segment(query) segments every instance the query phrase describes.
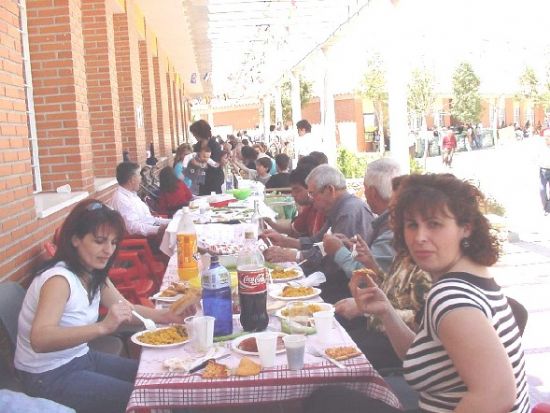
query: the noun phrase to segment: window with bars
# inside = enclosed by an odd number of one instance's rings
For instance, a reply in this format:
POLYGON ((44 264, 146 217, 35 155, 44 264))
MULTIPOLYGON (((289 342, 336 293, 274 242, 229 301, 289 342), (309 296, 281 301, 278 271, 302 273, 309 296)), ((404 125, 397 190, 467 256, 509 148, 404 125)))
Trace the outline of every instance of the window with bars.
POLYGON ((26 0, 19 0, 20 18, 19 24, 20 24, 21 41, 23 57, 23 64, 24 84, 26 100, 27 114, 27 123, 28 129, 29 145, 31 156, 31 167, 33 178, 33 188, 35 193, 42 191, 42 186, 39 161, 38 144, 34 106, 34 99, 32 81, 32 77, 28 36, 26 4, 26 0))

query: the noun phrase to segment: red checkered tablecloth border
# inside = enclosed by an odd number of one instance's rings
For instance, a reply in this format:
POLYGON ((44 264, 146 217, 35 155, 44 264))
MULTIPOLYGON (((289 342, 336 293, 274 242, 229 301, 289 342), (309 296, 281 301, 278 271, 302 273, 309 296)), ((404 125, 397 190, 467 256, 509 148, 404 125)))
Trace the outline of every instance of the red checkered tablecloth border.
POLYGON ((306 365, 303 370, 293 371, 283 366, 277 366, 272 369, 264 369, 258 376, 243 378, 234 376, 223 380, 204 380, 199 373, 192 374, 178 373, 154 373, 138 374, 127 410, 128 413, 141 411, 148 409, 187 407, 219 407, 274 402, 305 398, 316 389, 325 385, 336 384, 362 392, 373 398, 381 400, 394 407, 400 407, 398 399, 364 356, 345 361, 347 367, 344 371, 325 362, 306 365))

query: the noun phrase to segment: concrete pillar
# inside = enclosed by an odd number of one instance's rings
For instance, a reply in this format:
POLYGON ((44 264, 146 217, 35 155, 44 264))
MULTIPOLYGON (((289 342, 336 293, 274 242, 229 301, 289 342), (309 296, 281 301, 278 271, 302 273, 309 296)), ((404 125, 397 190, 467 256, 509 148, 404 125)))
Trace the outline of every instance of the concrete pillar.
POLYGON ((269 130, 271 122, 270 115, 270 96, 266 94, 263 98, 263 128, 264 136, 266 140, 269 135, 269 130))
POLYGON ((166 71, 165 63, 166 59, 156 56, 152 60, 155 87, 155 91, 157 111, 157 123, 159 142, 160 156, 168 156, 171 152, 171 148, 170 123, 168 115, 168 93, 166 87, 166 83, 164 80, 164 75, 166 71))
POLYGON ((145 138, 146 144, 146 148, 149 149, 149 145, 152 141, 156 157, 160 158, 157 118, 157 109, 155 89, 153 67, 151 57, 150 45, 147 40, 141 40, 138 42, 139 48, 140 62, 141 84, 143 103, 144 127, 145 138))
MULTIPOLYGON (((389 126, 391 135, 390 148, 392 157, 398 161, 401 167, 402 173, 409 173, 410 168, 409 157, 408 127, 407 112, 407 66, 402 63, 402 56, 407 54, 406 51, 407 44, 396 31, 388 31, 387 66, 388 105, 389 117, 389 126)), ((389 27, 406 27, 406 22, 402 15, 398 0, 393 0, 391 7, 391 12, 389 15, 389 27)))
POLYGON ((332 91, 332 85, 331 78, 332 74, 330 56, 330 45, 322 47, 322 55, 324 59, 323 70, 324 70, 323 79, 322 91, 320 99, 321 123, 322 128, 321 145, 322 149, 328 157, 330 165, 335 166, 336 164, 336 130, 335 107, 334 97, 332 91))
POLYGON ((302 119, 300 89, 299 75, 297 71, 293 71, 289 74, 291 85, 291 103, 292 115, 293 129, 295 129, 298 121, 302 119))
POLYGON ((280 85, 278 85, 274 88, 273 99, 274 97, 275 115, 275 124, 280 123, 282 126, 283 117, 283 113, 281 95, 281 89, 280 85))
POLYGON ((211 104, 208 104, 207 122, 208 122, 212 129, 215 125, 214 124, 214 114, 213 109, 211 104))

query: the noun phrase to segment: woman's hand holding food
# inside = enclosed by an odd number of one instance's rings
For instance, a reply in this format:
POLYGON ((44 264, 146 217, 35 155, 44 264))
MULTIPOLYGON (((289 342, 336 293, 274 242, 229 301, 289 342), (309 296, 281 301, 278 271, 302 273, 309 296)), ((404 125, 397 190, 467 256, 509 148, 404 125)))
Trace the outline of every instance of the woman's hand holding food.
POLYGON ((391 304, 384 293, 374 282, 368 274, 356 272, 352 276, 349 286, 351 292, 359 311, 364 314, 371 314, 379 316, 382 316, 392 308, 391 304))
POLYGON ((110 334, 117 330, 120 325, 125 322, 130 322, 132 319, 132 306, 126 301, 120 301, 111 305, 105 318, 100 322, 103 329, 104 334, 110 334))

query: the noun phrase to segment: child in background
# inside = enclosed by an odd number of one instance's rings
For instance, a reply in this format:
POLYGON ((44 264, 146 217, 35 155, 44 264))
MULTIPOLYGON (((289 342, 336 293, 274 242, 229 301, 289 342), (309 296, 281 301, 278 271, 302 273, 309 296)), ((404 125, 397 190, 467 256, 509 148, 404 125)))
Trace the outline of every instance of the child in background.
MULTIPOLYGON (((211 154, 209 147, 205 147, 200 150, 197 154, 191 154, 193 155, 186 166, 184 166, 184 176, 190 179, 191 183, 190 187, 191 191, 194 195, 199 195, 200 186, 205 183, 206 173, 208 167, 211 154)), ((216 166, 219 165, 215 162, 216 166)))

